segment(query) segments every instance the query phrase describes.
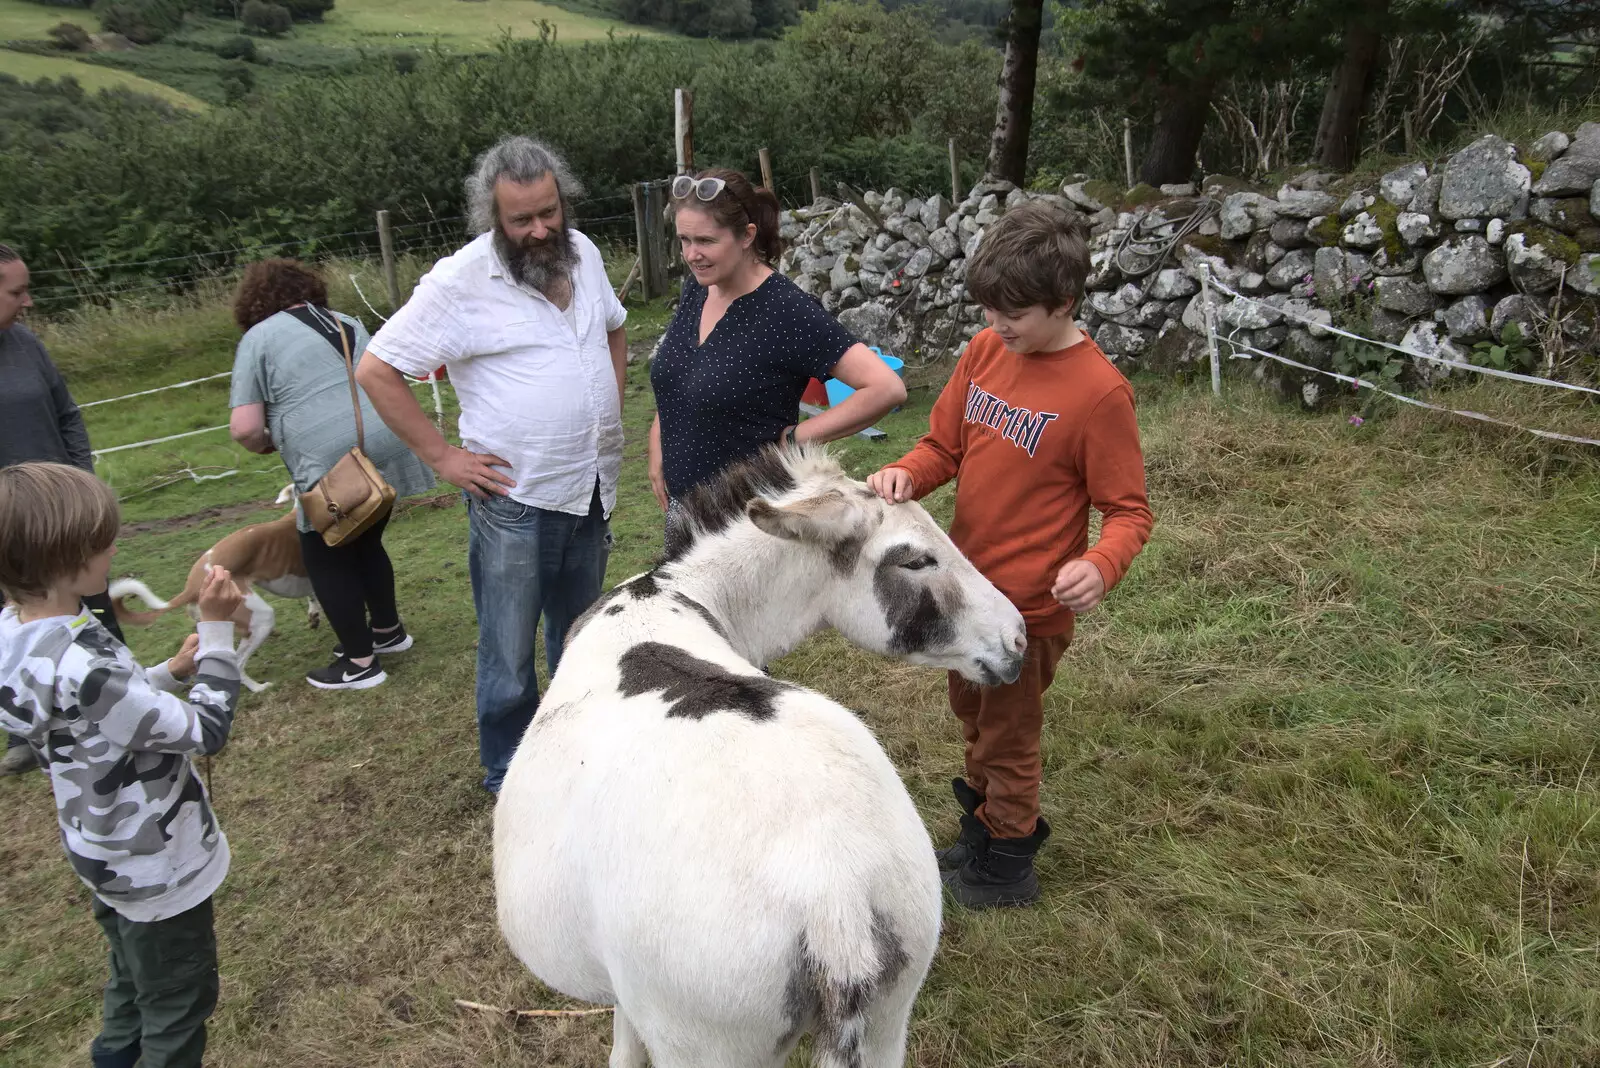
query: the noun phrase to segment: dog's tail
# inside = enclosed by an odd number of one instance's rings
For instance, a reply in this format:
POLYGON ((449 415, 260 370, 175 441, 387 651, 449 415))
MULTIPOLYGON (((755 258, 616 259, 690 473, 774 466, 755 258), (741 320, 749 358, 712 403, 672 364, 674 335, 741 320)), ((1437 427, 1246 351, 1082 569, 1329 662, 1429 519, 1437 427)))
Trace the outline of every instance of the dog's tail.
POLYGON ((186 591, 170 602, 162 600, 141 581, 130 578, 121 578, 111 583, 108 592, 118 622, 139 625, 147 625, 169 610, 185 605, 194 598, 186 596, 186 591), (137 596, 155 610, 142 612, 134 611, 124 603, 128 596, 137 596))

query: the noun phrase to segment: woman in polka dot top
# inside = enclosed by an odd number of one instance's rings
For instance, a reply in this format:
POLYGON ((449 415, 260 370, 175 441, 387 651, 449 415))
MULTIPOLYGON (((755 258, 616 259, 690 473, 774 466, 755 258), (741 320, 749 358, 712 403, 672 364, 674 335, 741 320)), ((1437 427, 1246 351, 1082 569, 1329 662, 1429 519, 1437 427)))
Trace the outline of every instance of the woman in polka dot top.
POLYGON ((650 367, 658 409, 649 440, 650 481, 658 501, 668 513, 668 553, 674 549, 673 503, 694 486, 773 441, 830 441, 869 426, 906 398, 903 383, 892 370, 774 267, 780 253, 778 200, 769 190, 755 189, 740 172, 716 169, 674 179, 671 206, 682 254, 692 274, 650 367), (796 425, 799 402, 809 379, 831 376, 856 389, 852 395, 822 414, 796 425))

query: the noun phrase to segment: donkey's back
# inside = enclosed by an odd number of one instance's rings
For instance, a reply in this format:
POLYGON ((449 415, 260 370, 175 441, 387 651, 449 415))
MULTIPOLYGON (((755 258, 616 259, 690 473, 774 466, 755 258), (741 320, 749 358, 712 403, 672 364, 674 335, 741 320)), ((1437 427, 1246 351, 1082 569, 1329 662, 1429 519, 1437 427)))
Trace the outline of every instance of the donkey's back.
POLYGON ((543 982, 576 998, 618 1006, 613 1066, 643 1065, 645 1044, 658 1067, 781 1065, 801 1034, 811 1030, 824 1065, 888 1066, 902 1061, 908 1013, 936 947, 940 917, 939 879, 928 835, 893 767, 869 731, 846 709, 817 693, 767 677, 735 652, 705 617, 670 594, 637 600, 624 585, 580 627, 505 780, 496 814, 496 876, 502 929, 514 951, 543 982))

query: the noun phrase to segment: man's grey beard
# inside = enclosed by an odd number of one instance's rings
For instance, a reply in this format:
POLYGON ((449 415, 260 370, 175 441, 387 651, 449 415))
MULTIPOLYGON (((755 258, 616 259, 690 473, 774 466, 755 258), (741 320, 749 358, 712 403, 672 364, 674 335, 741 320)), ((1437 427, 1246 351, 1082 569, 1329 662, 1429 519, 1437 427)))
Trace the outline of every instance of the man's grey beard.
POLYGON ((494 241, 497 249, 515 279, 549 296, 559 286, 565 285, 578 261, 578 255, 571 240, 570 233, 564 223, 559 229, 551 231, 543 242, 535 242, 530 238, 521 243, 514 242, 497 224, 494 231, 494 241))

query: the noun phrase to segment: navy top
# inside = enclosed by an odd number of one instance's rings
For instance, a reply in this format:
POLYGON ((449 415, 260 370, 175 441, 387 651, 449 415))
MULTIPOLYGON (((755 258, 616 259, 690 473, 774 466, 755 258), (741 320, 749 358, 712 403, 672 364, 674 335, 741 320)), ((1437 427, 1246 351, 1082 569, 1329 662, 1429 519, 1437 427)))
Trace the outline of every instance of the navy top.
POLYGON ((694 486, 779 438, 785 428, 799 421, 798 405, 810 378, 825 378, 857 340, 812 298, 775 270, 757 289, 734 300, 702 345, 698 344, 700 319, 708 291, 691 277, 685 280, 682 298, 652 362, 650 375, 660 417, 664 475, 670 497, 680 497, 694 486))

